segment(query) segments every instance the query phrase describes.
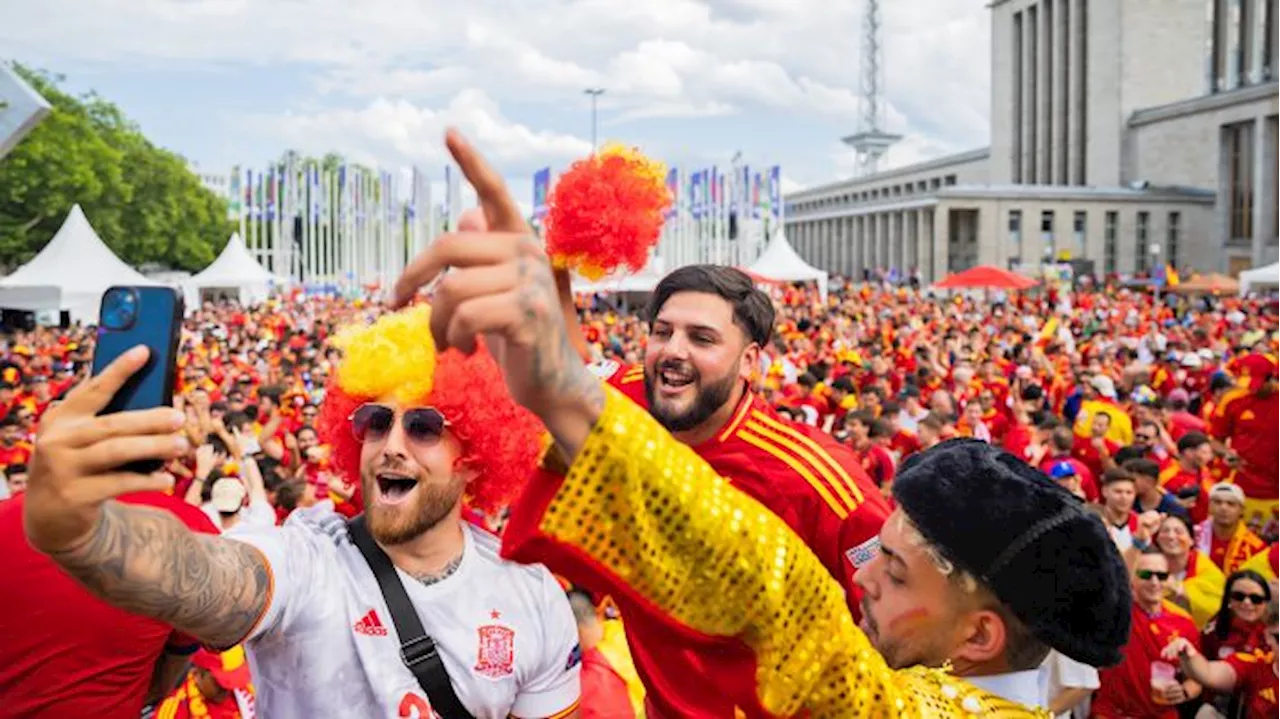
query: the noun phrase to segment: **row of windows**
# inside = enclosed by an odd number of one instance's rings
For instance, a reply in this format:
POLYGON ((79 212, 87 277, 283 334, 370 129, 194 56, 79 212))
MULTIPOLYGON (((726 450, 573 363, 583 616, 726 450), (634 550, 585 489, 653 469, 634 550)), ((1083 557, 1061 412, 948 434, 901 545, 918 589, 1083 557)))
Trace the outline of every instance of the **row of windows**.
MULTIPOLYGON (((1139 210, 1136 214, 1134 243, 1135 251, 1135 268, 1138 273, 1145 273, 1165 262, 1177 268, 1180 260, 1181 212, 1173 211, 1168 213, 1167 232, 1163 245, 1153 244, 1151 234, 1151 212, 1139 210)), ((1056 230, 1056 213, 1052 209, 1040 212, 1039 228, 1044 260, 1085 257, 1086 251, 1088 212, 1078 211, 1073 212, 1071 242, 1070 246, 1059 246, 1056 230)), ((1119 211, 1107 211, 1104 216, 1103 273, 1115 273, 1118 267, 1119 211)), ((1010 210, 1008 214, 1008 236, 1010 256, 1030 260, 1023 256, 1023 214, 1021 210, 1010 210)))
POLYGON ((1275 77, 1277 14, 1274 0, 1209 0, 1211 44, 1209 92, 1220 92, 1243 86, 1268 82, 1275 77))
POLYGON ((1011 178, 1015 184, 1084 184, 1086 163, 1084 130, 1087 107, 1087 0, 1043 0, 1012 14, 1012 55, 1010 59, 1011 103, 1011 178))
POLYGON ((946 176, 859 191, 847 192, 843 194, 808 200, 797 201, 788 203, 786 209, 788 214, 798 211, 817 211, 847 206, 858 203, 887 199, 926 193, 957 184, 957 175, 951 174, 946 176))
MULTIPOLYGON (((1254 181, 1258 151, 1258 122, 1249 121, 1223 127, 1228 176, 1226 180, 1226 200, 1228 204, 1228 242, 1250 242, 1254 235, 1253 211, 1258 199, 1254 181)), ((1272 171, 1277 182, 1271 182, 1271 208, 1272 212, 1271 225, 1280 234, 1280 152, 1275 152, 1262 161, 1274 162, 1275 167, 1272 171)), ((1266 120, 1265 129, 1276 141, 1280 141, 1280 115, 1266 120)))

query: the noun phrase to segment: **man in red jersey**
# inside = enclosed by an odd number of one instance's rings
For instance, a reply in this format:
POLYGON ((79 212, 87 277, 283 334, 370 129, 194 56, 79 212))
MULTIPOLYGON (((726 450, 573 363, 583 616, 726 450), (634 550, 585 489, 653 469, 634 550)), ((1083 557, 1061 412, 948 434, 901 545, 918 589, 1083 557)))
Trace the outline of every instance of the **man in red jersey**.
MULTIPOLYGON (((678 439, 691 447, 724 477, 762 503, 791 526, 844 587, 856 617, 859 595, 853 580, 856 571, 876 556, 879 531, 889 513, 886 503, 850 451, 818 429, 784 420, 748 386, 774 326, 774 306, 744 272, 728 267, 697 265, 680 268, 667 275, 656 287, 649 307, 650 329, 641 366, 610 361, 595 365, 595 373, 643 407, 678 439)), ((646 715, 653 718, 733 717, 734 707, 720 686, 737 680, 752 681, 754 667, 726 661, 717 642, 673 633, 659 617, 619 599, 635 664, 648 692, 646 715)), ((576 314, 564 275, 559 280, 565 320, 576 324, 576 314)))
POLYGON ((1129 641, 1123 651, 1123 660, 1119 665, 1100 671, 1100 686, 1092 706, 1092 715, 1101 719, 1121 719, 1125 717, 1147 717, 1162 719, 1176 719, 1178 712, 1176 706, 1199 696, 1202 687, 1191 679, 1179 679, 1175 676, 1176 666, 1162 659, 1162 652, 1171 642, 1182 639, 1198 647, 1200 633, 1189 616, 1173 611, 1169 603, 1164 601, 1165 586, 1170 576, 1168 561, 1153 548, 1140 555, 1135 562, 1132 576, 1133 602, 1129 641))
MULTIPOLYGON (((147 701, 162 698, 182 674, 188 655, 197 648, 195 641, 179 635, 167 624, 117 609, 94 597, 46 556, 31 548, 23 533, 23 495, 0 504, 0 637, 0 694, 4 699, 0 715, 32 718, 90 716, 106 719, 136 719, 147 701)), ((192 530, 215 535, 219 532, 199 508, 156 491, 122 496, 120 500, 129 504, 152 507, 171 513, 192 530)))
POLYGON ((1242 488, 1246 497, 1244 520, 1252 530, 1265 534, 1274 532, 1274 525, 1280 505, 1280 491, 1276 479, 1280 472, 1280 449, 1276 429, 1280 421, 1280 401, 1276 389, 1276 363, 1265 355, 1254 352, 1238 361, 1241 386, 1226 392, 1218 403, 1209 423, 1210 435, 1218 442, 1215 448, 1237 467, 1231 479, 1242 488))

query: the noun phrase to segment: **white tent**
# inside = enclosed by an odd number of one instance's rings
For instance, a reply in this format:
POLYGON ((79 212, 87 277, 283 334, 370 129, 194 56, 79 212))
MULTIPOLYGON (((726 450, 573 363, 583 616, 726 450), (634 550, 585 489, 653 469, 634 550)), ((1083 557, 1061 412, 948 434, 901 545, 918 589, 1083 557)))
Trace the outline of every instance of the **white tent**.
POLYGON ((265 269, 251 256, 239 234, 235 233, 230 238, 217 258, 205 269, 182 282, 188 308, 199 307, 202 293, 207 292, 230 297, 247 306, 257 304, 267 299, 273 289, 285 285, 286 281, 265 269))
POLYGON ((1247 294, 1253 286, 1275 286, 1280 285, 1280 263, 1273 264, 1248 270, 1240 273, 1238 278, 1240 286, 1239 291, 1241 295, 1247 294))
POLYGON ((34 258, 0 281, 0 307, 31 311, 68 311, 72 321, 96 323, 102 294, 110 287, 118 285, 139 285, 152 286, 160 284, 145 277, 116 256, 98 236, 77 204, 72 208, 58 232, 34 258))
POLYGON ((588 280, 574 272, 571 279, 571 285, 573 292, 582 294, 597 293, 603 294, 633 292, 651 292, 665 275, 665 263, 661 257, 654 257, 641 271, 633 275, 610 275, 595 281, 588 280))
POLYGON ((762 254, 746 271, 757 277, 776 282, 788 282, 811 281, 817 283, 822 299, 826 299, 828 273, 806 263, 795 251, 789 243, 782 230, 778 229, 762 254))

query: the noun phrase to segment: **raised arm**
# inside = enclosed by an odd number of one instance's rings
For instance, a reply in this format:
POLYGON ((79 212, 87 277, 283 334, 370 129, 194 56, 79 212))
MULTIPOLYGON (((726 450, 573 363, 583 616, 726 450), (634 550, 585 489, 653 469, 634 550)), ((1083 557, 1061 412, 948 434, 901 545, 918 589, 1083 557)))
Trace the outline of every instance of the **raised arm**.
POLYGON ((129 462, 146 459, 169 459, 185 451, 186 439, 178 434, 185 418, 169 408, 96 416, 119 387, 146 362, 146 350, 125 354, 102 373, 72 391, 64 403, 49 412, 41 421, 24 508, 24 526, 29 541, 95 594, 114 606, 163 621, 214 647, 227 647, 240 641, 248 634, 269 600, 271 581, 265 558, 250 545, 219 537, 196 534, 168 512, 114 501, 113 497, 132 492, 166 490, 170 483, 167 475, 144 475, 117 469, 129 462))
POLYGON ((578 321, 577 309, 572 294, 571 277, 568 271, 564 269, 554 269, 554 275, 561 311, 567 331, 568 337, 574 348, 585 363, 590 363, 592 360, 585 336, 578 321))
MULTIPOLYGON (((853 622, 840 586, 786 523, 720 477, 700 456, 667 433, 646 411, 594 379, 571 346, 551 268, 501 178, 459 134, 446 135, 451 154, 475 190, 489 222, 487 233, 451 234, 438 238, 407 267, 395 286, 395 305, 408 304, 421 287, 431 285, 446 267, 454 269, 435 286, 431 324, 437 347, 473 352, 480 334, 499 363, 513 398, 541 418, 572 467, 566 478, 535 482, 521 495, 530 537, 527 557, 584 577, 591 573, 651 604, 689 632, 738 640, 757 657, 754 688, 759 705, 775 716, 791 716, 808 707, 812 717, 920 716, 927 710, 939 715, 992 715, 1015 707, 939 670, 891 671, 853 622)), ((506 537, 516 529, 514 512, 506 537)))

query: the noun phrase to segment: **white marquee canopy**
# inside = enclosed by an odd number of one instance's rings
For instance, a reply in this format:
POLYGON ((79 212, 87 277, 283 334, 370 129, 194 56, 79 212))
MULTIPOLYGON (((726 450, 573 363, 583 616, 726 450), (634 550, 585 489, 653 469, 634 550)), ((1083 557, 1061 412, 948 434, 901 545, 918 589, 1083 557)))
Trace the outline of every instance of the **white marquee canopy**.
POLYGON ((203 293, 212 291, 216 294, 224 294, 246 306, 257 304, 268 298, 273 289, 286 285, 287 281, 262 267, 250 254, 240 236, 236 233, 232 235, 217 258, 204 270, 181 282, 188 308, 198 307, 203 293))
POLYGON ((816 282, 823 300, 825 300, 827 291, 828 273, 810 265, 801 258, 792 247, 781 229, 778 229, 762 254, 746 271, 755 276, 775 282, 816 282))
POLYGON ((0 281, 0 308, 33 311, 68 311, 71 320, 87 323, 96 323, 102 294, 110 287, 120 285, 159 285, 125 263, 108 248, 91 226, 78 203, 71 209, 58 232, 34 258, 0 281))
POLYGON ((1239 291, 1241 295, 1247 294, 1251 288, 1262 287, 1272 287, 1280 285, 1280 263, 1273 263, 1269 265, 1255 268, 1240 273, 1238 278, 1240 286, 1239 291))

